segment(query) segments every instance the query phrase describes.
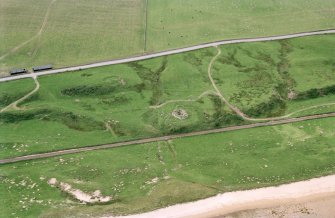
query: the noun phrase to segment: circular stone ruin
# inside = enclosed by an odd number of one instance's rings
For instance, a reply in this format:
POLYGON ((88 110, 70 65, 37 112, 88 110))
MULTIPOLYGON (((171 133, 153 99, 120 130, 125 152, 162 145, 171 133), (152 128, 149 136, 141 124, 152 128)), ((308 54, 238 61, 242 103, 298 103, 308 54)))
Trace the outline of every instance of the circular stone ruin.
POLYGON ((183 109, 176 109, 172 112, 172 116, 173 116, 178 119, 183 120, 188 118, 188 113, 183 109))

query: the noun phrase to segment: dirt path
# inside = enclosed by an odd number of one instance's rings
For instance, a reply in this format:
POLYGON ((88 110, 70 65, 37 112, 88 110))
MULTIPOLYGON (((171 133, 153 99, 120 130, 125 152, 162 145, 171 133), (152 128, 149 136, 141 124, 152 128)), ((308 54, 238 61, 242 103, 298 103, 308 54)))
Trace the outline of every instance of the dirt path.
POLYGON ((217 59, 221 54, 221 49, 216 46, 215 47, 218 51, 216 55, 212 58, 208 66, 208 70, 207 70, 210 81, 215 91, 216 92, 214 92, 210 90, 204 92, 199 96, 195 99, 177 100, 170 100, 163 103, 159 105, 151 106, 148 107, 152 109, 157 109, 171 103, 186 102, 194 102, 198 100, 207 95, 214 94, 220 97, 223 102, 233 111, 245 120, 252 121, 267 121, 278 120, 288 118, 300 112, 307 111, 311 109, 335 105, 335 103, 329 103, 312 106, 298 110, 282 116, 277 117, 265 118, 252 118, 243 113, 240 109, 233 105, 224 97, 219 89, 216 84, 212 76, 212 69, 214 64, 217 59))
POLYGON ((241 111, 240 109, 229 103, 229 101, 224 97, 219 89, 216 84, 212 76, 212 68, 214 64, 217 59, 221 54, 221 49, 216 46, 215 47, 218 51, 217 53, 212 59, 208 66, 208 71, 207 69, 208 75, 208 76, 213 87, 215 89, 216 93, 227 106, 233 111, 241 117, 246 120, 253 121, 267 121, 272 119, 254 119, 250 118, 241 111))
POLYGON ((335 103, 330 103, 318 105, 313 106, 298 110, 288 114, 281 116, 277 117, 263 118, 252 118, 243 113, 240 109, 233 105, 224 97, 219 89, 216 84, 212 76, 212 68, 216 60, 220 55, 221 53, 221 49, 216 46, 215 47, 217 48, 218 52, 212 59, 208 67, 208 76, 214 89, 215 89, 216 93, 227 106, 238 115, 245 120, 250 121, 270 121, 279 120, 291 117, 295 114, 315 108, 323 107, 328 106, 335 105, 335 103))
MULTIPOLYGON (((154 53, 137 56, 134 56, 122 59, 118 59, 104 62, 100 62, 72 67, 63 68, 61 69, 57 69, 35 73, 35 75, 40 76, 61 73, 81 70, 99 67, 119 64, 150 59, 165 56, 182 53, 211 47, 229 44, 233 44, 253 42, 261 42, 288 39, 316 35, 333 34, 335 33, 335 29, 330 29, 328 30, 313 31, 307 32, 297 33, 282 35, 272 36, 266 37, 246 38, 229 40, 225 40, 209 43, 205 43, 198 45, 182 48, 154 53)), ((2 82, 32 77, 30 74, 25 74, 21 75, 13 76, 2 78, 0 78, 0 82, 2 82)))
POLYGON ((298 110, 288 114, 284 116, 283 117, 283 118, 287 118, 293 116, 293 115, 304 111, 308 111, 308 110, 317 108, 331 106, 335 105, 335 103, 327 103, 323 104, 312 106, 298 110))
POLYGON ((152 109, 157 109, 162 107, 168 104, 182 102, 194 102, 199 100, 205 96, 213 94, 216 95, 216 93, 210 90, 204 92, 195 99, 177 100, 170 100, 163 103, 159 105, 151 106, 148 107, 152 109))
MULTIPOLYGON (((9 55, 17 51, 29 43, 38 38, 39 39, 45 28, 48 22, 48 20, 50 12, 51 6, 58 0, 52 0, 49 5, 48 7, 42 23, 41 27, 37 33, 37 34, 32 37, 29 39, 18 45, 13 48, 8 52, 0 57, 0 60, 2 60, 8 56, 9 55)), ((36 51, 35 49, 34 54, 36 51)))
POLYGON ((57 151, 44 153, 29 155, 0 160, 0 164, 5 164, 18 162, 23 161, 39 159, 58 156, 77 153, 97 150, 104 149, 113 148, 125 146, 142 144, 162 141, 166 141, 186 137, 191 137, 212 134, 216 133, 220 133, 232 131, 268 126, 272 126, 293 123, 311 120, 326 118, 335 117, 335 112, 331 113, 321 114, 301 117, 278 120, 275 120, 267 122, 262 122, 254 123, 246 125, 238 126, 233 126, 224 128, 208 130, 201 131, 188 133, 165 136, 152 138, 141 139, 130 141, 126 141, 109 144, 92 146, 57 151))
MULTIPOLYGON (((118 217, 119 218, 154 218, 158 217, 163 218, 179 218, 183 217, 196 218, 222 217, 225 215, 241 211, 260 208, 267 208, 277 206, 284 204, 294 204, 294 203, 310 201, 316 199, 326 198, 335 196, 335 175, 332 175, 319 178, 277 186, 256 189, 243 191, 231 192, 226 193, 198 201, 180 204, 150 212, 141 214, 118 217)), ((108 218, 117 218, 111 216, 108 218)))
POLYGON ((38 91, 40 87, 40 85, 37 79, 37 77, 33 77, 33 79, 36 85, 34 89, 35 90, 33 90, 26 95, 12 103, 4 108, 0 110, 0 113, 4 112, 10 109, 19 110, 21 109, 17 106, 17 105, 25 100, 38 91))
POLYGON ((109 131, 114 137, 118 137, 117 136, 114 131, 113 129, 108 122, 105 122, 105 126, 107 131, 109 131))

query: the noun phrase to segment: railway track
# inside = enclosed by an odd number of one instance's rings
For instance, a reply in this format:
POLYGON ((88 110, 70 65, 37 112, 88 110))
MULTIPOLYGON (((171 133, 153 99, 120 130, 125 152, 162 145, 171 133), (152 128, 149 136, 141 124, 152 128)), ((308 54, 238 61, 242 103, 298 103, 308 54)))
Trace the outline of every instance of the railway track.
POLYGON ((119 142, 108 144, 100 145, 71 149, 49 152, 16 157, 5 159, 0 160, 0 164, 6 164, 18 162, 23 161, 35 160, 39 159, 59 156, 63 155, 72 154, 97 150, 113 148, 125 146, 136 145, 140 144, 156 142, 161 141, 165 141, 179 138, 206 135, 210 134, 227 132, 260 127, 271 126, 293 123, 311 120, 335 117, 335 112, 330 113, 320 114, 300 117, 295 118, 291 118, 279 120, 274 120, 266 122, 253 123, 248 125, 234 126, 216 129, 200 131, 188 133, 170 135, 166 136, 150 138, 119 142))

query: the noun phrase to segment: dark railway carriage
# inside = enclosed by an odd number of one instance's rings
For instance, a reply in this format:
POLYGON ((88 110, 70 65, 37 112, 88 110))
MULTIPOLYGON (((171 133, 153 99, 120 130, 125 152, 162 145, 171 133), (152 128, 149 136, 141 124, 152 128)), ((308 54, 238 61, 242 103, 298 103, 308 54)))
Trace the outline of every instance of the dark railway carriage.
POLYGON ((37 66, 32 68, 33 71, 35 72, 49 70, 53 69, 53 66, 49 64, 50 65, 37 66))
POLYGON ((27 73, 27 70, 23 68, 21 69, 22 68, 18 69, 14 69, 10 71, 10 75, 16 75, 20 74, 27 73))

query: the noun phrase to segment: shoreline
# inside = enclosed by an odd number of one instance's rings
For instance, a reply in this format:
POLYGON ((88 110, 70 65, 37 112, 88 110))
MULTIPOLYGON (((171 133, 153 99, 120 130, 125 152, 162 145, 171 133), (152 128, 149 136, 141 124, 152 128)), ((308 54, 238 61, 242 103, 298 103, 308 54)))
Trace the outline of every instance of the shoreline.
POLYGON ((261 188, 243 191, 229 192, 205 199, 187 203, 179 204, 145 213, 126 216, 106 216, 103 218, 154 218, 158 217, 163 218, 178 218, 182 217, 197 218, 206 218, 227 215, 248 210, 271 208, 283 205, 301 203, 329 197, 335 197, 335 175, 323 177, 271 187, 261 188))
MULTIPOLYGON (((254 209, 241 211, 229 214, 223 216, 226 218, 251 218, 249 217, 268 218, 288 217, 297 218, 329 218, 333 214, 335 214, 335 207, 334 209, 335 201, 335 196, 330 196, 317 198, 304 202, 296 202, 298 203, 293 202, 278 206, 266 208, 254 209)), ((208 217, 211 218, 223 218, 220 216, 208 217)))

